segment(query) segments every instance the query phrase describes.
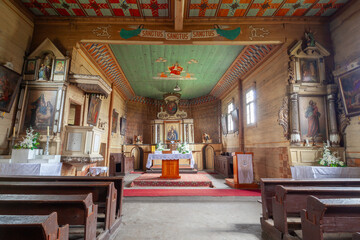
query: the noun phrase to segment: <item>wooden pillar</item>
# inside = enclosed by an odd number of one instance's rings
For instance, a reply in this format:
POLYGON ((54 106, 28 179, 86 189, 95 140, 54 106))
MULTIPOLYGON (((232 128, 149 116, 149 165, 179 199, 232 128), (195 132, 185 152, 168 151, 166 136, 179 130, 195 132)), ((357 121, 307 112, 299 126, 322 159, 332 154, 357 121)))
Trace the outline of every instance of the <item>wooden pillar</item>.
POLYGON ((239 103, 239 117, 238 121, 239 127, 238 125, 239 133, 239 144, 240 152, 245 152, 244 141, 244 121, 243 116, 244 118, 243 107, 243 98, 244 100, 243 94, 242 81, 240 78, 238 81, 238 85, 239 103))
POLYGON ((113 105, 114 98, 114 96, 113 98, 114 92, 113 87, 114 89, 114 84, 111 85, 112 90, 110 94, 110 104, 109 108, 108 131, 107 149, 106 154, 105 163, 104 161, 105 166, 109 167, 110 149, 111 142, 112 124, 113 105))

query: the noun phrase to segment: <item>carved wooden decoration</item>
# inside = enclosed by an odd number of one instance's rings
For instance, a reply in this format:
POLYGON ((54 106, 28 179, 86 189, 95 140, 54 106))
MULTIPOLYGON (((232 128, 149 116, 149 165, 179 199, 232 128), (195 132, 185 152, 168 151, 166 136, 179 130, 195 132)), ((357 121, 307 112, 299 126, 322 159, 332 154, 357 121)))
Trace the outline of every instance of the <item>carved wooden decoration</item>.
POLYGON ((283 127, 283 133, 285 138, 288 139, 289 139, 289 118, 288 114, 289 110, 288 98, 287 96, 283 98, 283 101, 278 113, 278 124, 283 127))

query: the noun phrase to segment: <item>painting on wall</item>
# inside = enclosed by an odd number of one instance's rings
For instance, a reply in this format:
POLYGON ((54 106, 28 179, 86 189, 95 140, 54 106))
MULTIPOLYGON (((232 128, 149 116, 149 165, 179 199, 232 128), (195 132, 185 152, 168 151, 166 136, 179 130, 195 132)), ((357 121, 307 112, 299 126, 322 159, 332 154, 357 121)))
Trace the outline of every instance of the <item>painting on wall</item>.
POLYGON ((91 95, 90 98, 89 107, 88 109, 87 122, 89 125, 96 126, 99 116, 100 112, 101 102, 102 102, 100 98, 96 97, 95 95, 91 95))
POLYGON ((120 120, 120 135, 121 135, 125 136, 126 130, 126 119, 125 117, 121 117, 120 120))
POLYGON ((21 76, 15 72, 5 67, 1 66, 0 67, 0 111, 9 112, 10 112, 14 101, 19 89, 21 80, 21 76))
POLYGON ((240 131, 239 130, 239 118, 238 109, 234 109, 231 113, 232 120, 233 122, 233 126, 234 132, 240 131))
POLYGON ((339 78, 339 82, 341 93, 341 94, 345 109, 345 112, 347 116, 351 116, 360 115, 360 68, 358 68, 350 72, 346 73, 339 78))
POLYGON ((115 109, 113 109, 112 118, 112 133, 116 133, 117 131, 117 127, 119 115, 119 113, 117 113, 115 109))
POLYGON ((36 59, 30 59, 26 61, 28 62, 27 63, 25 69, 25 74, 33 74, 35 73, 36 63, 36 59))
POLYGON ((179 141, 180 139, 180 123, 179 121, 173 122, 175 121, 165 121, 164 124, 164 130, 165 138, 167 142, 174 141, 179 141))
POLYGON ((221 117, 221 121, 222 131, 223 135, 226 135, 227 133, 227 116, 225 115, 221 117))
POLYGON ((27 95, 25 116, 22 131, 24 131, 31 126, 35 131, 42 132, 46 132, 48 125, 51 131, 52 131, 54 120, 55 109, 57 94, 57 89, 52 90, 50 89, 43 89, 35 88, 33 89, 29 89, 27 95))
POLYGON ((65 72, 65 60, 57 60, 56 59, 55 66, 54 74, 59 75, 63 75, 65 72))
POLYGON ((307 83, 318 83, 319 81, 319 71, 317 59, 300 59, 301 80, 302 82, 307 83))
POLYGON ((300 96, 299 99, 299 111, 300 125, 301 137, 302 141, 308 139, 310 142, 315 141, 313 142, 321 143, 327 140, 327 136, 326 109, 325 98, 317 96, 300 96))

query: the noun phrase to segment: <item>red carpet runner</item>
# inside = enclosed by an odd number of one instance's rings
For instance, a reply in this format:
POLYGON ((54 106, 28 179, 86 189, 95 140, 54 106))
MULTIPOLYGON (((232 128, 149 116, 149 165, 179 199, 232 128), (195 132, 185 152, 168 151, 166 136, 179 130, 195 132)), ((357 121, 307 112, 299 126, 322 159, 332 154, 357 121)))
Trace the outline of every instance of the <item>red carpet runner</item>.
POLYGON ((131 183, 131 187, 137 186, 146 187, 152 186, 155 187, 213 187, 212 182, 203 174, 180 174, 181 178, 179 179, 161 179, 160 176, 161 174, 150 173, 146 173, 141 175, 141 176, 137 178, 131 183))
POLYGON ((252 190, 230 189, 124 189, 124 197, 152 197, 175 196, 212 196, 216 197, 229 196, 260 196, 260 190, 252 190))

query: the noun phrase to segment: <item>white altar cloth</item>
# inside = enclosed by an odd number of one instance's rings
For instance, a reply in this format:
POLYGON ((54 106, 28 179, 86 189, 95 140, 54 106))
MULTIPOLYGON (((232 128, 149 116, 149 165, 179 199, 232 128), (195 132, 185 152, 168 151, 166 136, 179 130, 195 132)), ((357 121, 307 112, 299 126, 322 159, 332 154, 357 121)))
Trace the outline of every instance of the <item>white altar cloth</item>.
POLYGON ((356 167, 332 167, 310 166, 294 166, 292 167, 291 168, 292 178, 295 179, 308 179, 329 178, 360 178, 360 168, 356 167))
POLYGON ((0 163, 0 176, 3 175, 26 175, 57 176, 61 176, 61 173, 62 163, 0 163))
POLYGON ((148 157, 147 161, 146 168, 150 168, 152 165, 152 160, 156 160, 177 159, 190 159, 190 165, 193 169, 194 165, 194 159, 192 153, 188 153, 190 154, 149 154, 148 157))

